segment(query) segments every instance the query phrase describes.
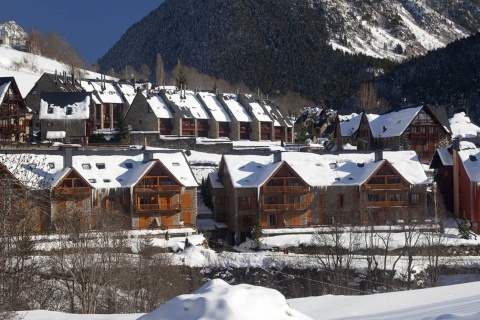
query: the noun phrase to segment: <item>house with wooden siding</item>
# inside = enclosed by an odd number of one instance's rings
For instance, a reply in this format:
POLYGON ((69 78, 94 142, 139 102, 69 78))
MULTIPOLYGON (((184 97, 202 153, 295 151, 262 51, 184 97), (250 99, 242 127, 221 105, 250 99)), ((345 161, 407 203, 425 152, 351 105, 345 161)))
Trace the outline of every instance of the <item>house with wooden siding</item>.
POLYGON ((29 119, 31 119, 31 113, 27 112, 26 103, 22 97, 14 77, 0 77, 0 140, 6 142, 24 142, 29 141, 29 119))
POLYGON ((335 223, 354 224, 395 224, 413 220, 420 220, 426 213, 426 196, 428 180, 415 152, 411 151, 383 152, 379 151, 375 153, 354 153, 322 154, 291 152, 268 154, 239 154, 223 155, 218 173, 210 173, 209 183, 213 203, 222 203, 222 206, 214 209, 214 218, 225 220, 230 231, 230 241, 238 243, 248 236, 253 225, 258 219, 263 229, 276 229, 278 233, 289 232, 285 229, 310 227, 335 223))
POLYGON ((65 146, 63 150, 46 152, 40 151, 25 153, 1 154, 0 163, 11 172, 16 179, 26 187, 48 194, 48 205, 38 220, 37 231, 57 230, 67 218, 80 229, 96 229, 106 222, 105 217, 109 217, 109 223, 117 228, 138 229, 160 228, 164 229, 181 228, 195 229, 196 223, 196 191, 198 185, 190 169, 183 152, 175 150, 149 151, 142 152, 138 150, 94 151, 75 150, 65 146))
POLYGON ((438 106, 421 105, 415 107, 395 109, 383 114, 366 113, 364 112, 358 115, 355 114, 350 117, 338 117, 336 129, 341 131, 335 133, 335 137, 339 143, 336 145, 339 150, 347 141, 357 147, 357 150, 371 150, 375 149, 396 150, 413 150, 417 152, 422 163, 430 163, 434 153, 437 148, 444 147, 448 145, 451 138, 451 133, 446 112, 444 107, 438 106))

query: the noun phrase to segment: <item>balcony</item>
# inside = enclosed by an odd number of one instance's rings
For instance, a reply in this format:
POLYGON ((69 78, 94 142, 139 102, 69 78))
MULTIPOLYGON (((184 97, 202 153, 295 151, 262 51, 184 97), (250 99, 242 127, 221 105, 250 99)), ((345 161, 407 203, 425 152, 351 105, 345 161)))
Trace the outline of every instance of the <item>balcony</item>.
POLYGON ((156 204, 139 204, 134 206, 135 211, 138 212, 156 211, 159 212, 176 212, 181 211, 181 204, 179 203, 177 204, 166 205, 156 204))
POLYGON ((369 208, 377 207, 381 208, 398 207, 404 207, 408 204, 407 203, 406 201, 371 201, 366 203, 366 206, 369 208))
POLYGON ((307 204, 305 203, 294 203, 290 204, 263 204, 261 208, 265 211, 289 211, 306 210, 307 208, 307 204))
POLYGON ((66 187, 59 187, 55 189, 55 195, 85 195, 90 194, 91 190, 91 188, 89 187, 72 187, 74 188, 66 187))
POLYGON ((402 184, 365 184, 364 187, 365 189, 370 190, 387 190, 404 189, 408 189, 408 186, 406 186, 402 184))
POLYGON ((308 187, 306 186, 264 186, 262 189, 262 193, 307 193, 308 191, 308 187))
POLYGON ((135 192, 142 193, 161 192, 180 193, 181 191, 181 186, 175 185, 143 185, 135 188, 135 192))

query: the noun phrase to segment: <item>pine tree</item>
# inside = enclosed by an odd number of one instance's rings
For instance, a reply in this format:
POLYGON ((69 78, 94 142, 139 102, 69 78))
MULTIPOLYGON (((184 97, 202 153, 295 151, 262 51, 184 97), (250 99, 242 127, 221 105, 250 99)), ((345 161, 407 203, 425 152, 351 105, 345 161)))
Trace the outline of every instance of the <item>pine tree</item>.
POLYGON ((470 239, 470 224, 469 222, 465 217, 462 222, 458 225, 459 236, 463 239, 467 239, 466 240, 470 239))
POLYGON ((156 64, 156 81, 158 86, 162 86, 164 84, 165 80, 164 81, 165 77, 164 63, 160 54, 161 53, 157 53, 156 64))
POLYGON ((115 141, 119 142, 123 144, 129 144, 130 142, 130 134, 129 129, 122 111, 120 111, 120 114, 117 123, 116 131, 115 136, 115 141))
POLYGON ((261 227, 260 221, 261 220, 257 219, 254 224, 251 231, 251 237, 255 245, 255 250, 259 250, 261 246, 261 239, 263 236, 262 228, 261 227))

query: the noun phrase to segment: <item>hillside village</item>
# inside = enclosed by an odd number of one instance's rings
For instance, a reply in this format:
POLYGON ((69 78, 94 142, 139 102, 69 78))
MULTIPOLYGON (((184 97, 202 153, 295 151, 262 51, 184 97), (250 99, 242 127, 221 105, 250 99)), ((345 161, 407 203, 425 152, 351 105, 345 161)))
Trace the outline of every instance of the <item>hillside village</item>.
MULTIPOLYGON (((208 293, 218 300, 213 289, 252 293, 252 286, 232 286, 246 280, 281 291, 286 297, 334 294, 364 294, 445 285, 442 275, 464 271, 458 278, 478 280, 478 235, 480 224, 480 177, 478 167, 480 152, 480 127, 470 120, 468 109, 421 103, 390 108, 364 108, 353 113, 325 107, 305 106, 298 115, 262 93, 211 90, 154 84, 136 79, 120 79, 51 62, 32 68, 43 57, 26 54, 15 67, 5 68, 6 57, 15 56, 26 44, 0 35, 0 198, 2 235, 9 254, 0 257, 7 277, 19 282, 6 284, 0 305, 0 319, 3 315, 2 304, 14 310, 43 309, 82 313, 114 313, 147 312, 177 295, 195 290, 209 278, 220 278, 207 283, 194 294, 208 293), (307 283, 300 284, 312 269, 316 272, 307 283), (31 293, 21 291, 30 283, 31 293), (165 259, 165 253, 176 252, 165 259)), ((184 317, 189 311, 190 303, 167 304, 155 312, 184 317)), ((287 301, 279 294, 283 316, 291 317, 300 301, 287 301)), ((220 320, 226 312, 219 308, 207 308, 196 313, 218 312, 220 320)), ((304 307, 307 314, 316 320, 317 312, 304 307)), ((264 308, 265 302, 256 313, 273 313, 264 308)), ((258 294, 267 299, 273 292, 258 294)), ((35 311, 25 318, 39 316, 35 311)))
MULTIPOLYGON (((94 229, 99 214, 116 213, 120 224, 127 229, 161 229, 190 228, 197 231, 197 191, 203 190, 204 202, 210 204, 214 224, 213 236, 238 244, 246 240, 257 222, 262 229, 286 230, 338 223, 358 225, 392 225, 414 221, 438 223, 431 209, 433 201, 445 198, 445 209, 456 218, 470 220, 473 232, 478 232, 480 217, 477 182, 479 178, 475 172, 479 127, 471 124, 470 132, 461 135, 455 122, 450 124, 445 107, 421 105, 389 110, 385 112, 341 115, 337 111, 306 107, 299 118, 293 120, 282 114, 278 105, 260 95, 187 90, 183 88, 167 87, 152 88, 151 84, 132 81, 99 79, 79 79, 64 73, 43 73, 25 95, 14 77, 0 77, 2 172, 21 186, 38 190, 50 190, 49 209, 37 213, 35 230, 39 232, 56 230, 55 222, 65 210, 74 212, 81 208, 84 215, 78 222, 81 228, 94 229), (188 158, 192 151, 222 154, 221 160, 211 165, 209 174, 194 174, 196 164, 188 158), (235 142, 277 142, 278 151, 267 147, 235 147, 235 142)), ((465 113, 458 113, 451 121, 465 117, 465 113)))

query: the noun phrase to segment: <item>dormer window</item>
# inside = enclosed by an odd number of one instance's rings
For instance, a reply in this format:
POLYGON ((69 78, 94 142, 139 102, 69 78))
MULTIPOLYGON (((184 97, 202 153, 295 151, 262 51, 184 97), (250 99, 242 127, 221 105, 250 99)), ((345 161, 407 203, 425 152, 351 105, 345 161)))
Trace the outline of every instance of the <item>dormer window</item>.
POLYGON ((50 169, 54 169, 55 168, 55 164, 53 162, 49 162, 51 163, 48 163, 48 165, 50 169))
POLYGON ((85 170, 90 170, 91 169, 91 165, 88 163, 84 163, 83 165, 82 163, 82 168, 85 170))
POLYGON ((181 165, 177 162, 173 162, 172 165, 175 166, 179 166, 181 165))
POLYGON ((93 179, 88 179, 88 182, 91 183, 96 183, 96 179, 91 178, 93 179))
POLYGON ((99 169, 105 169, 106 167, 105 163, 96 163, 96 167, 99 169))
POLYGON ((73 108, 71 107, 67 107, 66 110, 66 115, 72 115, 73 111, 73 108))
POLYGON ((125 162, 125 166, 128 170, 129 169, 133 168, 133 164, 129 162, 127 162, 126 164, 125 162))
POLYGON ((103 182, 108 183, 112 181, 109 179, 103 179, 103 182))
POLYGON ((52 114, 53 112, 53 107, 48 107, 47 112, 48 114, 52 114))

